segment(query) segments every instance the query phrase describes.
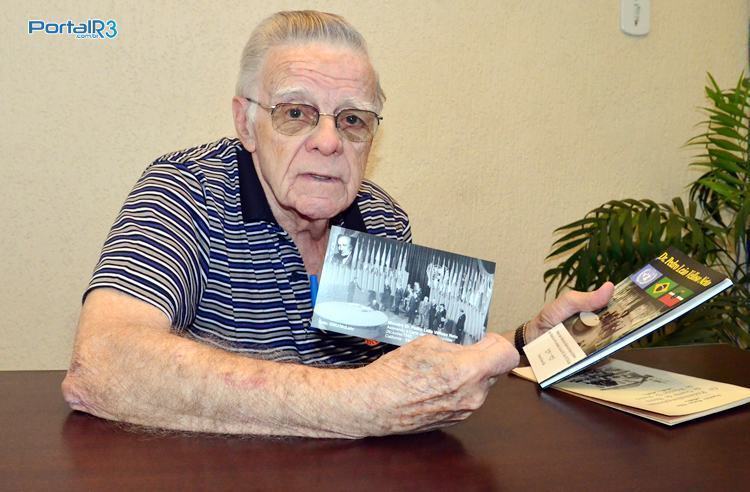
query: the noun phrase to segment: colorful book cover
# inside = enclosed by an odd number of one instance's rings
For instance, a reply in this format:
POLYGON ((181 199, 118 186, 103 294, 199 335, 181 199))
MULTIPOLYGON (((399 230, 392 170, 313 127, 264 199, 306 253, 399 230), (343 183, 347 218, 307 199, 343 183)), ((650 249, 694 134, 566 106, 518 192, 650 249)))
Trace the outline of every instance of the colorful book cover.
POLYGON ((731 281, 725 276, 693 260, 674 248, 669 248, 647 264, 616 285, 613 297, 607 306, 595 313, 585 312, 573 316, 524 347, 525 352, 540 385, 544 388, 583 369, 678 317, 714 296, 731 285, 731 281))

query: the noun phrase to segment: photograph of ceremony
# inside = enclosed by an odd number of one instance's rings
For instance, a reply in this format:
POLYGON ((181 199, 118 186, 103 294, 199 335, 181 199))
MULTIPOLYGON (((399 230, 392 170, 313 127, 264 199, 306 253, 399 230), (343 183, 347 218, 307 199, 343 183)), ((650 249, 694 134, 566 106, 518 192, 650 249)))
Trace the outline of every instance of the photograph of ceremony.
POLYGON ((332 228, 311 325, 322 330, 332 331, 397 345, 401 345, 424 334, 433 334, 449 342, 465 345, 477 342, 484 336, 494 280, 495 263, 448 252, 393 240, 337 227, 332 228))

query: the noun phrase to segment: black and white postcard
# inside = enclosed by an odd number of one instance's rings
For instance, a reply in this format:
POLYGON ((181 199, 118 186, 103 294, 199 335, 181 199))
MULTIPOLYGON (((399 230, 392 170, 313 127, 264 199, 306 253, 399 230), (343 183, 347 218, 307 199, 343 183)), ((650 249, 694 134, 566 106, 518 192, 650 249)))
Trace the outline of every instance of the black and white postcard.
POLYGON ((331 231, 311 325, 322 330, 336 332, 397 345, 401 345, 425 334, 433 334, 446 341, 464 345, 475 343, 484 336, 488 312, 493 289, 495 263, 448 252, 393 240, 334 226, 331 231))

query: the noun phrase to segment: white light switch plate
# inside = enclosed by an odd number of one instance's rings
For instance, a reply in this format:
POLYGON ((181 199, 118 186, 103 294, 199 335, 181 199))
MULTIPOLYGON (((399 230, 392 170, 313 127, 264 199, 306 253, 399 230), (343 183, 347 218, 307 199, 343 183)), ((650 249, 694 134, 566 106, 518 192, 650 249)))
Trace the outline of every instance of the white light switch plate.
POLYGON ((643 36, 649 33, 650 27, 651 0, 620 0, 620 28, 624 33, 635 36, 643 36))

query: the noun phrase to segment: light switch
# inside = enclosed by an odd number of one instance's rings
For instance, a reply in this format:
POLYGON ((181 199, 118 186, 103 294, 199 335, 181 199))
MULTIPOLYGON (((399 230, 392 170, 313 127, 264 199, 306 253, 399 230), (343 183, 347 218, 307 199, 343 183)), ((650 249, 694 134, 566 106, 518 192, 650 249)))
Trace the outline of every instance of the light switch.
POLYGON ((635 36, 644 36, 648 34, 650 30, 650 20, 651 0, 620 0, 620 28, 624 33, 635 36))

